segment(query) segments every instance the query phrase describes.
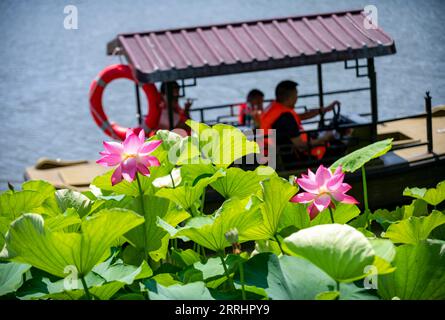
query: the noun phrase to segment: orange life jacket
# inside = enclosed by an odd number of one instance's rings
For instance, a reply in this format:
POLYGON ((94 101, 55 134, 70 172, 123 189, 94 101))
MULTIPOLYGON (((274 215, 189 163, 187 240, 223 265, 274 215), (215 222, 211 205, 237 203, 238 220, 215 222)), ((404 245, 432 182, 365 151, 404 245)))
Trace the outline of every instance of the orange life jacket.
MULTIPOLYGON (((282 115, 286 113, 290 113, 294 118, 301 132, 305 131, 304 130, 301 120, 297 113, 293 110, 275 101, 272 101, 271 104, 262 115, 260 121, 261 125, 260 128, 264 130, 272 129, 274 124, 282 115)), ((312 148, 311 149, 310 154, 315 157, 319 160, 322 159, 327 149, 323 146, 317 146, 312 148)), ((300 136, 303 142, 308 142, 308 135, 305 133, 301 133, 300 136)), ((265 147, 264 148, 265 152, 267 152, 267 146, 273 141, 269 141, 266 137, 264 140, 265 147)))
POLYGON ((244 125, 245 121, 245 116, 248 110, 247 103, 243 103, 239 105, 238 123, 241 125, 244 125))

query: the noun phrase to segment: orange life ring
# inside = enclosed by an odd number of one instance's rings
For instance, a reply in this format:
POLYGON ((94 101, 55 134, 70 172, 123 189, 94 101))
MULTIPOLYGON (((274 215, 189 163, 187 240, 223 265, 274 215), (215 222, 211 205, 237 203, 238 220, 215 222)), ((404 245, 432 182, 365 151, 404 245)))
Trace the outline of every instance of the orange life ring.
MULTIPOLYGON (((103 109, 102 98, 104 90, 107 84, 116 79, 123 78, 137 82, 130 67, 127 65, 118 64, 109 66, 102 70, 97 77, 91 84, 89 97, 90 103, 90 111, 95 122, 108 136, 115 139, 124 140, 126 135, 127 128, 121 126, 114 122, 110 122, 103 109)), ((141 86, 148 100, 148 112, 143 124, 143 128, 148 134, 158 128, 160 114, 159 104, 160 100, 160 95, 155 85, 151 83, 147 83, 141 86)), ((141 128, 132 128, 139 132, 141 128)))

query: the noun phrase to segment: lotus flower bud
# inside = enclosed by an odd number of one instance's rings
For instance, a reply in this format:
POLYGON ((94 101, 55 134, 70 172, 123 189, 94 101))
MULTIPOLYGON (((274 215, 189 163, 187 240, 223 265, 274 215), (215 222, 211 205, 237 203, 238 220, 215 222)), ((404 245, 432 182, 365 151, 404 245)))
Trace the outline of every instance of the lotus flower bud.
POLYGON ((225 233, 225 237, 228 242, 232 244, 237 243, 238 243, 238 230, 235 228, 232 229, 225 233))

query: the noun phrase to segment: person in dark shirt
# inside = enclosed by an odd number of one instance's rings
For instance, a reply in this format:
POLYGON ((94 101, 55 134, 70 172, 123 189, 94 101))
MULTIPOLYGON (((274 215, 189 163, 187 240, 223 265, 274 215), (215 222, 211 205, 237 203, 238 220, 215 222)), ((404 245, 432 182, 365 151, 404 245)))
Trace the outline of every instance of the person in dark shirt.
MULTIPOLYGON (((310 110, 301 114, 297 114, 294 109, 298 98, 297 83, 292 81, 287 80, 279 83, 276 88, 275 93, 276 98, 265 112, 263 116, 262 123, 268 123, 263 126, 267 129, 269 122, 271 128, 276 130, 276 141, 277 147, 287 147, 296 149, 300 156, 308 154, 308 138, 310 143, 311 147, 324 146, 328 141, 333 140, 334 136, 332 132, 327 132, 320 137, 316 138, 310 138, 305 134, 300 134, 303 129, 301 122, 303 120, 312 118, 320 114, 320 112, 327 112, 332 111, 335 105, 340 103, 338 101, 334 101, 328 106, 310 110)), ((314 148, 310 153, 320 159, 323 155, 316 155, 314 151, 321 151, 314 148)))

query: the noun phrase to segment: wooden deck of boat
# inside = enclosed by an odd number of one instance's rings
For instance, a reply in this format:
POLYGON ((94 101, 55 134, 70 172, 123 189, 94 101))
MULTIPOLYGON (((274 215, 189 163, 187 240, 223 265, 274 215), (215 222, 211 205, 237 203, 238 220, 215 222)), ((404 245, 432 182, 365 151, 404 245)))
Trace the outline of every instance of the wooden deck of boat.
MULTIPOLYGON (((400 140, 394 140, 393 143, 394 147, 401 145, 415 142, 422 143, 427 142, 426 117, 422 117, 420 118, 416 118, 394 121, 379 125, 378 130, 379 135, 390 135, 394 132, 397 137, 399 131, 402 135, 400 140)), ((435 113, 432 119, 433 137, 433 152, 437 155, 445 155, 445 108, 435 113)), ((426 144, 423 146, 413 147, 394 151, 394 154, 409 162, 429 158, 432 156, 428 152, 426 144)))

